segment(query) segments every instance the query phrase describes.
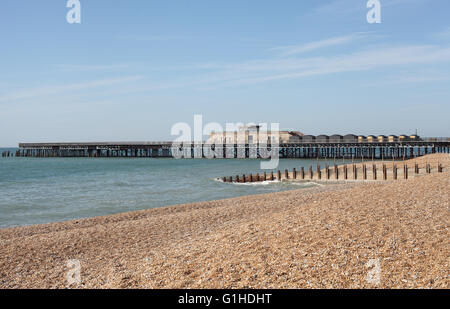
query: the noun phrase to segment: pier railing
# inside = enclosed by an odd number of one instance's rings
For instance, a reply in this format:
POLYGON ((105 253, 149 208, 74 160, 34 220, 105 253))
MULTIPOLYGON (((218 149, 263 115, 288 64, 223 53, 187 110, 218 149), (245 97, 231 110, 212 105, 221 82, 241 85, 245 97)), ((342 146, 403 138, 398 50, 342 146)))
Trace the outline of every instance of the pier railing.
POLYGON ((276 153, 281 158, 372 158, 376 159, 405 158, 410 158, 433 153, 450 153, 450 138, 425 138, 419 141, 370 142, 346 141, 336 142, 332 141, 320 142, 316 141, 312 142, 299 142, 283 143, 278 145, 248 144, 214 144, 186 142, 178 145, 166 141, 160 142, 98 142, 76 143, 21 143, 18 150, 14 153, 10 152, 8 156, 27 157, 116 157, 139 158, 147 157, 152 158, 166 158, 174 156, 174 152, 181 153, 183 158, 262 158, 261 149, 276 153))

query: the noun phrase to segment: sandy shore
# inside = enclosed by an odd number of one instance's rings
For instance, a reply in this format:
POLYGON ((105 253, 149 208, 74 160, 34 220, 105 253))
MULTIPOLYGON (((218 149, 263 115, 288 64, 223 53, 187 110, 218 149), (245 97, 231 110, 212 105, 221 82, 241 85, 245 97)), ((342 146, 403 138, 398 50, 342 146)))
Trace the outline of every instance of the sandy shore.
MULTIPOLYGON (((176 206, 68 222, 0 230, 0 288, 64 288, 68 286, 66 279, 68 260, 79 260, 81 267, 81 283, 70 286, 77 288, 373 288, 450 288, 450 217, 449 206, 450 174, 447 168, 444 173, 426 175, 412 179, 371 183, 352 183, 321 186, 307 189, 176 206)), ((441 155, 442 159, 449 165, 449 155, 441 155)), ((425 161, 430 157, 418 159, 425 161)))

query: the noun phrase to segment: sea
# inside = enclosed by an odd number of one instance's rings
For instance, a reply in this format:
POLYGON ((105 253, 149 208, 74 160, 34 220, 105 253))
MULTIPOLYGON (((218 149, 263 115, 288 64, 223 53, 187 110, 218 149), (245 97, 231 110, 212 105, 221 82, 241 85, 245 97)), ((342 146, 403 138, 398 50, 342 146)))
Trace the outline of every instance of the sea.
MULTIPOLYGON (((222 199, 247 195, 267 193, 306 188, 319 185, 313 182, 305 183, 269 182, 249 184, 233 184, 220 181, 223 176, 232 176, 253 173, 264 173, 260 168, 260 160, 252 159, 182 159, 160 158, 18 158, 14 157, 4 158, 0 157, 0 228, 39 224, 85 218, 187 203, 222 199)), ((333 164, 333 160, 281 159, 277 169, 281 170, 320 165, 333 164)), ((0 148, 0 153, 6 150, 16 151, 14 149, 0 148)))

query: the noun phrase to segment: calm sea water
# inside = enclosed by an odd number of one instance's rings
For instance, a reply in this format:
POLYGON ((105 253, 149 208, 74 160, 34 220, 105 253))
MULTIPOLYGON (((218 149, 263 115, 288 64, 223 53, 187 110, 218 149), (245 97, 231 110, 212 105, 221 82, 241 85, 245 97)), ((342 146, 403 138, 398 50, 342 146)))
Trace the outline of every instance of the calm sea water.
MULTIPOLYGON (((259 172, 260 160, 250 160, 164 159, 78 158, 0 158, 0 228, 45 223, 97 216, 185 203, 220 199, 239 196, 288 190, 311 186, 315 184, 293 184, 279 183, 246 185, 222 183, 214 179, 218 177, 259 172)), ((316 160, 300 160, 290 159, 280 161, 279 170, 290 169, 295 167, 315 165, 316 160)), ((327 161, 319 161, 322 166, 327 161)))

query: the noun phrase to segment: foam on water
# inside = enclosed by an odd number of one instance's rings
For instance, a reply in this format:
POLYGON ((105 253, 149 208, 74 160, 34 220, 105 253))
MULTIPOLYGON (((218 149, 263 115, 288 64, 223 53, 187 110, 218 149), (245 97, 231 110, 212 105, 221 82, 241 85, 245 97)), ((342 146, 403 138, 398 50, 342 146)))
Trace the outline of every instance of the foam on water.
POLYGON ((263 186, 270 185, 281 184, 282 182, 275 180, 273 181, 264 181, 254 182, 238 183, 234 182, 230 184, 241 186, 263 186))

